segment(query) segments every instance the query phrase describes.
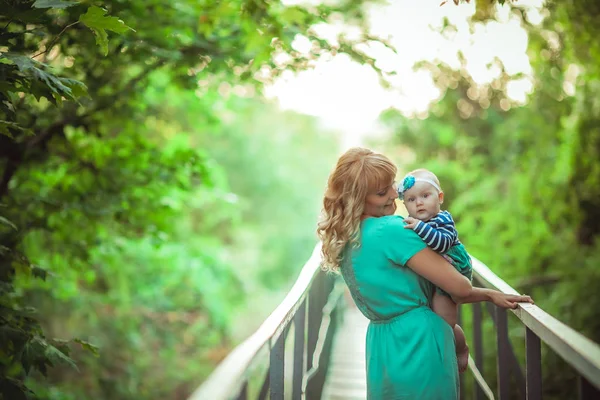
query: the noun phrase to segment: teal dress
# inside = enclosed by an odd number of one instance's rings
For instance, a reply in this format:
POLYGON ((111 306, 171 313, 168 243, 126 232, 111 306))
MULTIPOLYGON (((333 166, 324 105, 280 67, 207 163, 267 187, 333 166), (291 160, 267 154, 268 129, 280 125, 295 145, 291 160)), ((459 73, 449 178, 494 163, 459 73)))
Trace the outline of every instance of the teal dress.
POLYGON ((361 312, 371 321, 367 331, 366 345, 367 391, 369 400, 457 400, 459 392, 459 382, 454 337, 451 327, 440 317, 431 310, 430 303, 434 288, 432 284, 412 271, 405 264, 411 257, 427 246, 414 231, 404 228, 403 218, 398 216, 365 219, 361 224, 361 246, 357 249, 347 249, 343 255, 341 271, 353 298, 361 312))

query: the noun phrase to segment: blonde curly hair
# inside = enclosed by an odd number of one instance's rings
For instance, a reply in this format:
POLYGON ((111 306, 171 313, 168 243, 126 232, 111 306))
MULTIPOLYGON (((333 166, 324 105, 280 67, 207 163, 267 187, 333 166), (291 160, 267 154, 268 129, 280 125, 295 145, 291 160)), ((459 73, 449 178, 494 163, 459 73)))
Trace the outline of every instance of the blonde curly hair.
POLYGON ((329 177, 323 201, 323 208, 317 230, 317 234, 322 243, 322 270, 338 273, 345 246, 349 243, 355 248, 359 246, 360 237, 359 233, 361 217, 363 213, 367 195, 391 183, 396 178, 397 168, 386 156, 365 148, 351 148, 341 156, 329 177))

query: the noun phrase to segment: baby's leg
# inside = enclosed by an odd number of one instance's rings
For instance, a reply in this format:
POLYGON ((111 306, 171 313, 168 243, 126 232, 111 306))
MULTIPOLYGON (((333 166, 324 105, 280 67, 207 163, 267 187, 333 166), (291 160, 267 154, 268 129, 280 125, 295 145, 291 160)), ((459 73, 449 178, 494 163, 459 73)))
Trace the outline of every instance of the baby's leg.
POLYGON ((462 329, 457 323, 458 307, 452 300, 450 297, 435 292, 433 297, 432 306, 433 310, 445 320, 453 329, 455 337, 456 348, 459 372, 463 372, 466 370, 468 363, 469 348, 466 342, 466 338, 462 329))
POLYGON ((452 327, 457 324, 458 307, 450 297, 439 293, 436 291, 433 296, 432 307, 434 312, 439 315, 452 327))

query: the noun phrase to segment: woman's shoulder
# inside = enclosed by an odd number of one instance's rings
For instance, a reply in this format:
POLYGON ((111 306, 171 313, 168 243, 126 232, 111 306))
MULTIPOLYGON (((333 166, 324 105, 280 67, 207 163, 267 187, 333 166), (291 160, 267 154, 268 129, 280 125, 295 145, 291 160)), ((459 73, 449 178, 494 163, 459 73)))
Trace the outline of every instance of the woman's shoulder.
POLYGON ((401 228, 405 225, 403 217, 398 215, 388 215, 390 216, 385 216, 374 218, 369 218, 365 220, 365 225, 369 225, 375 227, 379 229, 387 229, 385 228, 394 229, 399 227, 401 228))
POLYGON ((388 216, 384 216, 380 218, 381 220, 382 218, 383 222, 389 225, 392 224, 399 224, 404 225, 404 217, 403 217, 399 215, 390 215, 388 216))
POLYGON ((411 229, 407 229, 403 217, 395 215, 376 218, 372 218, 373 221, 366 222, 363 228, 363 244, 370 249, 382 249, 390 260, 399 265, 405 265, 408 259, 427 246, 420 237, 411 229))
POLYGON ((380 235, 389 236, 390 234, 403 235, 406 233, 410 232, 410 230, 404 228, 405 224, 403 217, 398 215, 392 215, 375 218, 370 218, 365 221, 363 226, 364 228, 363 232, 366 231, 376 234, 378 236, 380 235))

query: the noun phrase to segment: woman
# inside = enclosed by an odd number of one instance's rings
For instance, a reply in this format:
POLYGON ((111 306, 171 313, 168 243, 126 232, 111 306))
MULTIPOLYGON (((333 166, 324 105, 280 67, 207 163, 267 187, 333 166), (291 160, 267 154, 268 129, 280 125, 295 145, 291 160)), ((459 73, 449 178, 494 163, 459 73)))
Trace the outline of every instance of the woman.
POLYGON ((396 168, 387 157, 362 148, 353 148, 342 155, 330 176, 324 199, 323 219, 319 222, 317 232, 322 242, 323 269, 341 272, 359 309, 371 321, 367 332, 366 355, 368 400, 411 400, 458 399, 459 386, 457 362, 452 328, 429 307, 435 285, 446 291, 459 303, 490 301, 503 308, 517 308, 517 302, 533 302, 529 296, 506 295, 497 291, 475 288, 441 256, 426 247, 424 243, 412 230, 404 229, 403 217, 395 216, 397 191, 394 183, 396 168))

